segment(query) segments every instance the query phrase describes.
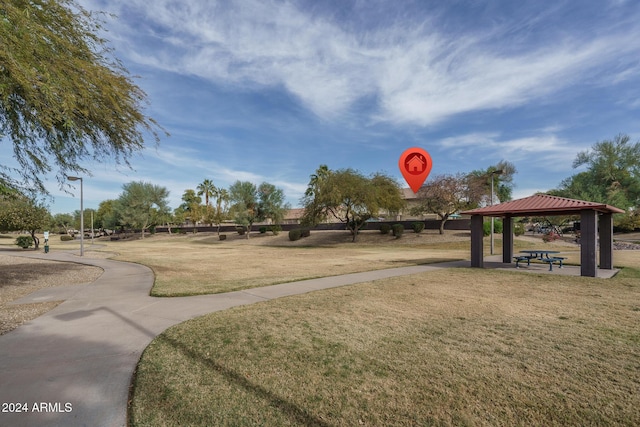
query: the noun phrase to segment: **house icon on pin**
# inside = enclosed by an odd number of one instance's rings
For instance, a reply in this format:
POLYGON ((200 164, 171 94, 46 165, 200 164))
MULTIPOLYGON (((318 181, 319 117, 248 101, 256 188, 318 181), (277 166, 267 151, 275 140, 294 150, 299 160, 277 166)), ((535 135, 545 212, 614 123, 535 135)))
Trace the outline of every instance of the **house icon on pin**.
POLYGON ((407 171, 412 174, 421 174, 425 169, 426 165, 426 161, 420 154, 415 154, 412 158, 405 163, 405 167, 407 171))

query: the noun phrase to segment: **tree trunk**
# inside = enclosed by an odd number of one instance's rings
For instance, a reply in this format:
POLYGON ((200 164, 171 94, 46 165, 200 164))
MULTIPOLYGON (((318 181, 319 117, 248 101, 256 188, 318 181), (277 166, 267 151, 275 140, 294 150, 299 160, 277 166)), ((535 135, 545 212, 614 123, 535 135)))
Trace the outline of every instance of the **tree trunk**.
POLYGON ((448 219, 448 216, 444 216, 446 217, 442 217, 441 220, 439 230, 439 234, 444 234, 444 230, 445 224, 448 219))
POLYGON ((32 230, 30 233, 34 243, 34 250, 37 250, 39 247, 39 238, 35 235, 36 231, 37 230, 32 230))

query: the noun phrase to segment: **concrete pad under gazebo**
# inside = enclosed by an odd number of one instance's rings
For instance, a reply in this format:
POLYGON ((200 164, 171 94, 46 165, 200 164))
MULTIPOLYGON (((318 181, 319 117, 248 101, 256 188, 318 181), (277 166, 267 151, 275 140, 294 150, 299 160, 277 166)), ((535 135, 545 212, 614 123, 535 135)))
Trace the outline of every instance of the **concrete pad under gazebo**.
POLYGON ((605 204, 571 199, 541 194, 532 196, 495 205, 462 212, 462 214, 471 215, 471 267, 484 268, 483 245, 483 220, 485 216, 503 218, 502 263, 513 263, 513 217, 538 216, 580 215, 581 230, 580 245, 580 276, 598 277, 598 265, 597 254, 599 248, 600 258, 600 269, 613 270, 613 223, 612 214, 617 213, 624 213, 624 210, 605 204))

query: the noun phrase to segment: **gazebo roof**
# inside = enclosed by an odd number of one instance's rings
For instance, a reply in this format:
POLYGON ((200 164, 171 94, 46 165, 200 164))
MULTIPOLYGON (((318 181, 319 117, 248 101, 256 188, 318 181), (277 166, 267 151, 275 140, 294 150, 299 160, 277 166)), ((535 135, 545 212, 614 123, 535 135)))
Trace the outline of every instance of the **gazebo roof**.
POLYGON ((601 213, 624 213, 625 211, 615 207, 606 204, 572 199, 542 194, 537 194, 532 196, 472 210, 463 212, 460 214, 470 215, 493 216, 518 216, 541 215, 568 215, 577 214, 583 210, 594 210, 601 213))

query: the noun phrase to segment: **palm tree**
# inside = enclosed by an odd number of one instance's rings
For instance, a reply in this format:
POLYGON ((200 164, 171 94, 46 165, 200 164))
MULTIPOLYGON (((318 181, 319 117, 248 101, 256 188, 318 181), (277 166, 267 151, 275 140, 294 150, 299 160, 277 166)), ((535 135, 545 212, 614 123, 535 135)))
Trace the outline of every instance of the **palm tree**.
POLYGON ((197 194, 200 196, 205 195, 205 205, 209 208, 209 200, 210 196, 216 192, 216 188, 213 182, 209 179, 205 179, 202 183, 197 186, 198 192, 197 194))
POLYGON ((223 188, 217 188, 213 194, 216 198, 216 209, 214 219, 218 227, 218 236, 220 233, 220 226, 222 222, 228 215, 230 196, 229 192, 223 188))

